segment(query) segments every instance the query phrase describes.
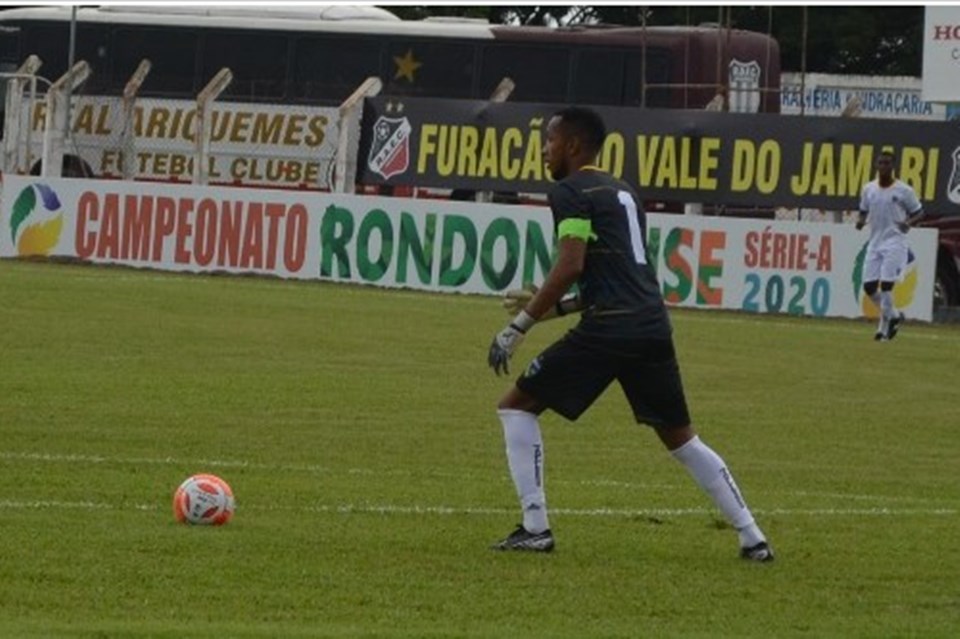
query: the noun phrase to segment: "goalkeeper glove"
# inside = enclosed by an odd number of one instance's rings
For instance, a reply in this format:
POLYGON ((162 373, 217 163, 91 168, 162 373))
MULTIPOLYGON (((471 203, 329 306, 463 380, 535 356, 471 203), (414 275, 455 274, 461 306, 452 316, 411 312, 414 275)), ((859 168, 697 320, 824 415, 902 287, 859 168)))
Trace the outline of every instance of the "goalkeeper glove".
POLYGON ((508 361, 523 340, 527 331, 535 322, 534 318, 522 310, 508 326, 495 335, 491 343, 488 354, 488 364, 498 376, 502 373, 509 374, 508 361))
POLYGON ((503 297, 502 305, 508 313, 514 315, 523 310, 539 289, 536 285, 531 284, 521 289, 513 289, 506 292, 503 297))

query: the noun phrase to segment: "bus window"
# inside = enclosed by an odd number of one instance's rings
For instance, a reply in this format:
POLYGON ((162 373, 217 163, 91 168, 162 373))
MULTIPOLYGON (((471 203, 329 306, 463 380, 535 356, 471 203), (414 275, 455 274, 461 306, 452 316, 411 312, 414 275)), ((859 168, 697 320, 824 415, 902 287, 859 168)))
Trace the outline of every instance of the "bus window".
POLYGON ((260 100, 267 98, 282 98, 284 94, 284 79, 286 75, 288 39, 285 35, 250 32, 239 33, 208 31, 204 37, 202 69, 202 79, 206 82, 213 78, 223 67, 230 68, 233 74, 232 83, 225 89, 224 96, 241 99, 260 100))
POLYGON ((464 99, 473 97, 473 86, 475 55, 475 46, 471 43, 454 43, 399 40, 395 39, 388 45, 383 74, 384 93, 390 95, 435 96, 464 99))
POLYGON ((288 93, 294 99, 325 102, 331 104, 338 103, 345 99, 368 77, 378 75, 381 57, 381 46, 376 36, 347 37, 308 37, 297 40, 295 47, 295 60, 293 72, 293 85, 288 93))
POLYGON ((645 107, 672 108, 684 108, 683 99, 676 99, 677 95, 683 95, 683 87, 667 87, 662 85, 674 83, 682 83, 684 79, 674 80, 671 76, 670 51, 654 47, 647 47, 645 54, 647 60, 643 61, 644 53, 640 50, 629 52, 626 57, 624 87, 624 104, 638 106, 643 104, 641 79, 645 65, 646 84, 662 86, 647 87, 645 107))
POLYGON ((193 95, 203 87, 195 85, 197 50, 197 36, 195 32, 179 29, 159 29, 119 27, 114 34, 114 47, 115 57, 112 84, 115 91, 121 91, 141 60, 147 57, 153 65, 143 87, 143 93, 147 95, 193 95))
POLYGON ((24 61, 19 59, 20 43, 20 27, 14 27, 0 26, 0 65, 4 66, 6 70, 15 70, 24 61))
MULTIPOLYGON (((40 74, 52 81, 58 80, 67 70, 69 61, 69 32, 66 24, 53 24, 29 27, 21 40, 26 53, 24 59, 31 54, 37 54, 43 63, 40 74)), ((91 75, 78 92, 89 93, 101 92, 106 83, 106 75, 109 70, 109 60, 107 44, 107 27, 80 25, 77 30, 75 62, 85 61, 90 65, 91 75)))
POLYGON ((569 45, 553 45, 531 46, 508 44, 489 44, 484 47, 480 75, 480 95, 490 95, 504 76, 510 77, 516 86, 510 100, 515 101, 565 102, 567 98, 568 73, 570 64, 569 45))
POLYGON ((623 70, 624 56, 622 51, 587 48, 581 48, 575 55, 575 68, 573 81, 572 100, 577 103, 592 104, 621 104, 622 98, 623 70))

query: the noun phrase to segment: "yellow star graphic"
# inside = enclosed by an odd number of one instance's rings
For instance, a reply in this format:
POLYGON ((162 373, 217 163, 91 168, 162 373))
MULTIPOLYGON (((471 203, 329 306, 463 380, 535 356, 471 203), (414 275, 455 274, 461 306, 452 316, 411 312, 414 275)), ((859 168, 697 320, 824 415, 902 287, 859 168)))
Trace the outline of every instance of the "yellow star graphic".
POLYGON ((397 66, 397 70, 394 79, 405 78, 411 83, 415 82, 414 74, 417 69, 422 66, 422 62, 416 61, 413 56, 412 49, 408 49, 403 57, 394 56, 393 59, 397 66))

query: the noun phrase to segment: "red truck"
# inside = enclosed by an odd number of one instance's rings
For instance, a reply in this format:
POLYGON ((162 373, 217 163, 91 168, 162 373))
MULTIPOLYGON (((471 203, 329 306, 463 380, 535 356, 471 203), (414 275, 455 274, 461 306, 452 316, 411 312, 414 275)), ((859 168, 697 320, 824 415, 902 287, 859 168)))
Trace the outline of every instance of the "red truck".
POLYGON ((953 307, 960 306, 960 216, 940 216, 929 214, 916 225, 923 227, 939 229, 936 279, 934 289, 934 312, 944 307, 953 307))

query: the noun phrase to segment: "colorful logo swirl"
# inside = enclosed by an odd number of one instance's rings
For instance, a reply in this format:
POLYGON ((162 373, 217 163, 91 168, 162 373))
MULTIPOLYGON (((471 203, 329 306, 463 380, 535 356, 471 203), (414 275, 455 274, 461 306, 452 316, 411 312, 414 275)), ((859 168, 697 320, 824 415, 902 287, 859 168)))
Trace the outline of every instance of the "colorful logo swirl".
POLYGON ((48 256, 59 242, 63 224, 63 215, 59 199, 55 192, 47 185, 37 183, 24 188, 16 198, 10 215, 9 228, 10 236, 19 256, 48 256))

